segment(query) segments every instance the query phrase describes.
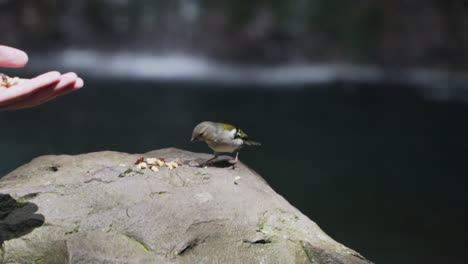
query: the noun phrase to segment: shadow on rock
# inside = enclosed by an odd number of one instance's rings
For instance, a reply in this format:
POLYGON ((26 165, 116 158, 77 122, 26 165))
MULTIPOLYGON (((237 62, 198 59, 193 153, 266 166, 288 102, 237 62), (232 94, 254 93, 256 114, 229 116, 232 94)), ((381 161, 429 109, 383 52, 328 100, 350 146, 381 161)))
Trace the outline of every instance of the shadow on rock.
POLYGON ((231 167, 236 164, 234 164, 229 161, 232 159, 222 159, 214 161, 206 166, 211 167, 215 167, 222 168, 231 167))
MULTIPOLYGON (((206 166, 209 167, 223 168, 232 167, 236 164, 234 163, 232 163, 233 158, 229 156, 221 156, 214 160, 209 162, 206 166)), ((194 161, 198 164, 203 164, 208 160, 204 159, 197 159, 194 161)))
POLYGON ((39 208, 35 203, 26 202, 22 203, 14 199, 8 194, 4 194, 0 193, 0 246, 7 240, 18 238, 32 232, 34 229, 43 225, 45 220, 44 216, 40 214, 35 214, 39 208))

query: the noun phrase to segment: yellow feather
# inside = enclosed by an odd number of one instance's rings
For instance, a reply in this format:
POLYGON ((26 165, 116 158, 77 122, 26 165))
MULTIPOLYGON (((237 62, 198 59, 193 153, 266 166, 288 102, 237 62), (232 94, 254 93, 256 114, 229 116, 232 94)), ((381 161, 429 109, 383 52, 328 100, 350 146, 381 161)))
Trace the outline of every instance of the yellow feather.
POLYGON ((236 128, 234 126, 229 124, 221 123, 223 127, 224 130, 228 130, 228 131, 236 128))

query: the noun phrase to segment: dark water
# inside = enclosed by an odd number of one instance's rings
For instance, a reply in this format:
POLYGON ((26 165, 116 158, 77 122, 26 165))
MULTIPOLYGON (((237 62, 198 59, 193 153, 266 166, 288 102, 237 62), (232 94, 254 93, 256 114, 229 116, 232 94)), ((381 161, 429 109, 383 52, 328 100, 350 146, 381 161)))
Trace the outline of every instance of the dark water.
POLYGON ((206 145, 189 143, 191 131, 196 123, 204 120, 223 121, 239 125, 254 139, 264 143, 260 149, 245 149, 239 157, 263 176, 273 188, 317 223, 331 236, 377 263, 457 263, 468 257, 464 242, 467 229, 466 205, 468 201, 466 190, 468 170, 467 156, 468 150, 468 105, 454 102, 437 102, 425 100, 406 87, 351 85, 337 84, 326 87, 285 87, 281 88, 218 86, 198 84, 101 81, 87 80, 86 87, 81 91, 34 109, 0 113, 1 128, 0 133, 0 176, 5 174, 35 157, 46 154, 73 154, 104 150, 111 150, 138 153, 165 147, 175 147, 195 151, 210 152, 206 145))

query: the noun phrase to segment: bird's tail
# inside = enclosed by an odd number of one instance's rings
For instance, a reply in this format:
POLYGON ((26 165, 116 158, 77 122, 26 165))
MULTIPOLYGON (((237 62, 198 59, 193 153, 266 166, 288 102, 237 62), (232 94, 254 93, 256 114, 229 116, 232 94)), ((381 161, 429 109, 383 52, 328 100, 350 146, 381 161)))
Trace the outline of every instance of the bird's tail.
POLYGON ((261 143, 250 140, 247 140, 243 142, 245 145, 250 146, 261 146, 261 143))

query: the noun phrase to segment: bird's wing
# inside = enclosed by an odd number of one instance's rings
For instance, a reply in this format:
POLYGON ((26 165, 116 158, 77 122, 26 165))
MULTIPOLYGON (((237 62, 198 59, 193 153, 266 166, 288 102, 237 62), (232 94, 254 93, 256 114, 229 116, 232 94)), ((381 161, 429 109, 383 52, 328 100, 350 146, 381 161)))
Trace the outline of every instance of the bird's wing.
POLYGON ((237 128, 232 125, 224 123, 220 123, 222 126, 224 130, 229 131, 235 129, 237 128))

